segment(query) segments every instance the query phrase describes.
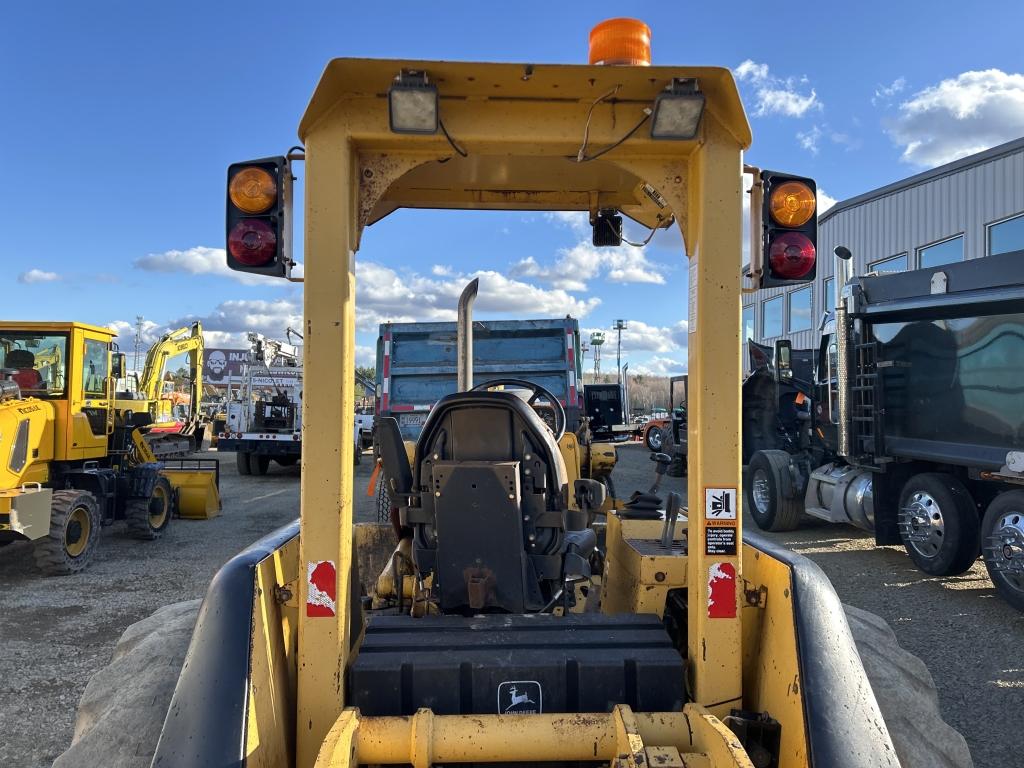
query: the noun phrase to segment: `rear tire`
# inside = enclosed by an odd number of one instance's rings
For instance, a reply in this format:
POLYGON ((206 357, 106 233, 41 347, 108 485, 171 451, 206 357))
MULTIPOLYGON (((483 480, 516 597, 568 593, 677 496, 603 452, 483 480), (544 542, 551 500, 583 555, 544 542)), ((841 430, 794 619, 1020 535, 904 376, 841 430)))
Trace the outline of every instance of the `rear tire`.
POLYGON ((148 766, 152 760, 192 636, 202 600, 193 600, 163 607, 148 617, 128 627, 118 641, 109 664, 92 675, 78 705, 72 745, 53 763, 54 768, 64 768, 148 766))
POLYGON ((133 499, 127 502, 125 511, 128 534, 133 538, 144 540, 155 540, 161 537, 169 525, 173 512, 173 491, 168 478, 158 477, 151 495, 148 499, 133 499))
POLYGON ((793 498, 792 483, 789 477, 789 455, 782 450, 756 451, 749 463, 750 480, 746 492, 747 508, 756 525, 763 530, 776 532, 794 530, 798 527, 803 509, 802 499, 793 498))
POLYGON ((902 768, 972 768, 973 764, 968 747, 962 735, 942 719, 934 680, 922 660, 900 647, 892 630, 881 617, 848 605, 843 605, 847 620, 864 667, 902 768))
POLYGON ((992 581, 1000 597, 1017 610, 1024 612, 1024 569, 1021 562, 1020 550, 1024 545, 1024 490, 1015 490, 999 494, 989 505, 982 523, 982 546, 985 563, 992 581))
POLYGON ((270 462, 270 456, 263 454, 249 453, 249 467, 252 475, 261 476, 266 476, 270 462))
POLYGON ((660 452, 664 436, 661 428, 656 426, 648 429, 645 434, 644 441, 647 448, 653 452, 660 452))
POLYGON ((249 461, 250 453, 242 451, 236 451, 236 464, 239 475, 250 475, 251 471, 249 461))
POLYGON ((921 473, 908 480, 900 495, 899 511, 900 533, 907 553, 920 570, 934 576, 951 576, 961 574, 968 570, 978 557, 980 550, 980 521, 976 507, 964 485, 953 475, 941 473, 921 473), (921 541, 914 537, 927 537, 921 541))
POLYGON ((92 494, 85 491, 73 489, 54 491, 51 506, 49 534, 35 542, 33 553, 38 567, 47 575, 67 575, 77 573, 86 568, 91 561, 98 546, 101 524, 98 502, 92 494))

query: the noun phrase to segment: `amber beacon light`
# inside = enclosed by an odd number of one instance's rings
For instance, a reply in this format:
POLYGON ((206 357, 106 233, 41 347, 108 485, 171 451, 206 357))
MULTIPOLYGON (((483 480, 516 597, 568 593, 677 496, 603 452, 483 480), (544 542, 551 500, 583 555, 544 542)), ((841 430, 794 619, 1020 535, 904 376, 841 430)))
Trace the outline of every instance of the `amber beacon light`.
POLYGON ((628 66, 649 66, 651 62, 651 30, 643 21, 630 18, 613 18, 601 22, 591 29, 589 40, 589 63, 599 65, 628 66))

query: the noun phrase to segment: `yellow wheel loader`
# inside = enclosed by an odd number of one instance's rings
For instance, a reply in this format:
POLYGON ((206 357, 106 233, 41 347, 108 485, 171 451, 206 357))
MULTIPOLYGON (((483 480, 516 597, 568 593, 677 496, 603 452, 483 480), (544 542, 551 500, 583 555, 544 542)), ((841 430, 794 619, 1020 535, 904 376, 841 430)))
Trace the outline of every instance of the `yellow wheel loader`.
POLYGON ((208 463, 179 464, 177 468, 156 461, 139 428, 147 419, 124 420, 114 405, 114 380, 123 375, 124 355, 116 351, 111 329, 74 322, 0 322, 0 543, 26 539, 35 543, 35 560, 46 574, 69 574, 81 571, 89 564, 98 546, 101 527, 125 519, 129 535, 142 539, 159 539, 178 508, 185 516, 206 517, 218 508, 216 467, 208 463))
MULTIPOLYGON (((742 531, 740 456, 742 153, 752 139, 732 75, 725 67, 645 66, 649 30, 637 21, 621 20, 599 28, 629 48, 601 43, 591 65, 344 59, 330 61, 299 126, 305 161, 305 373, 301 517, 226 563, 209 587, 174 694, 151 712, 153 722, 166 710, 152 766, 347 768, 362 765, 544 764, 631 767, 879 768, 918 756, 906 765, 965 765, 962 738, 943 739, 933 711, 900 730, 898 718, 928 710, 911 702, 885 719, 840 603, 823 573, 808 560, 742 531), (390 497, 400 511, 401 540, 388 525, 353 524, 354 262, 363 231, 402 207, 513 211, 572 210, 590 212, 596 244, 617 245, 623 216, 679 234, 679 262, 689 259, 688 509, 674 501, 642 514, 621 507, 608 514, 603 546, 584 511, 603 502, 597 481, 569 478, 556 434, 525 399, 503 391, 460 391, 434 405, 409 461, 395 423, 383 421, 381 450, 390 497)), ((289 270, 289 192, 296 155, 235 164, 228 172, 227 259, 231 268, 286 277, 289 270)), ((814 209, 798 223, 814 182, 805 179, 780 197, 763 189, 780 220, 764 220, 764 273, 804 281, 813 270, 814 209)), ((108 759, 119 734, 89 725, 78 737, 108 759)))

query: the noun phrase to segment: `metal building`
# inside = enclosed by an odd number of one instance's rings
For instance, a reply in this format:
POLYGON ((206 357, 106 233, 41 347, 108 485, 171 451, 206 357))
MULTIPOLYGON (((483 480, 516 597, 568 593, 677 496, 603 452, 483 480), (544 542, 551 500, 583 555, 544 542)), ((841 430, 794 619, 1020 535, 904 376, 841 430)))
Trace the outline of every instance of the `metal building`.
POLYGON ((816 347, 820 338, 818 330, 823 313, 833 308, 833 248, 841 244, 853 251, 855 275, 873 271, 900 271, 932 266, 1024 248, 1024 137, 838 203, 819 217, 817 280, 804 287, 765 289, 744 297, 743 320, 746 336, 767 344, 780 337, 790 338, 795 349, 816 347))

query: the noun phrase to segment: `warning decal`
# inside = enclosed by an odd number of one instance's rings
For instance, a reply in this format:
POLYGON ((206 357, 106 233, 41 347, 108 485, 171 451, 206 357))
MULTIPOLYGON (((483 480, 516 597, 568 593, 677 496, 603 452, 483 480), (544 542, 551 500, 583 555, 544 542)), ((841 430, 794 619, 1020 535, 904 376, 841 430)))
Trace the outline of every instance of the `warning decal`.
POLYGON ((336 613, 337 580, 335 564, 331 561, 312 561, 307 563, 308 585, 306 607, 307 617, 334 617, 336 613))
POLYGON ((737 528, 733 526, 710 526, 705 527, 705 554, 710 555, 737 555, 737 528))
POLYGON ((737 614, 736 585, 736 571, 734 565, 728 562, 712 563, 709 568, 708 591, 708 618, 735 618, 737 614))
POLYGON ((705 488, 705 520, 710 522, 715 521, 731 521, 733 525, 737 519, 737 488, 705 488))

